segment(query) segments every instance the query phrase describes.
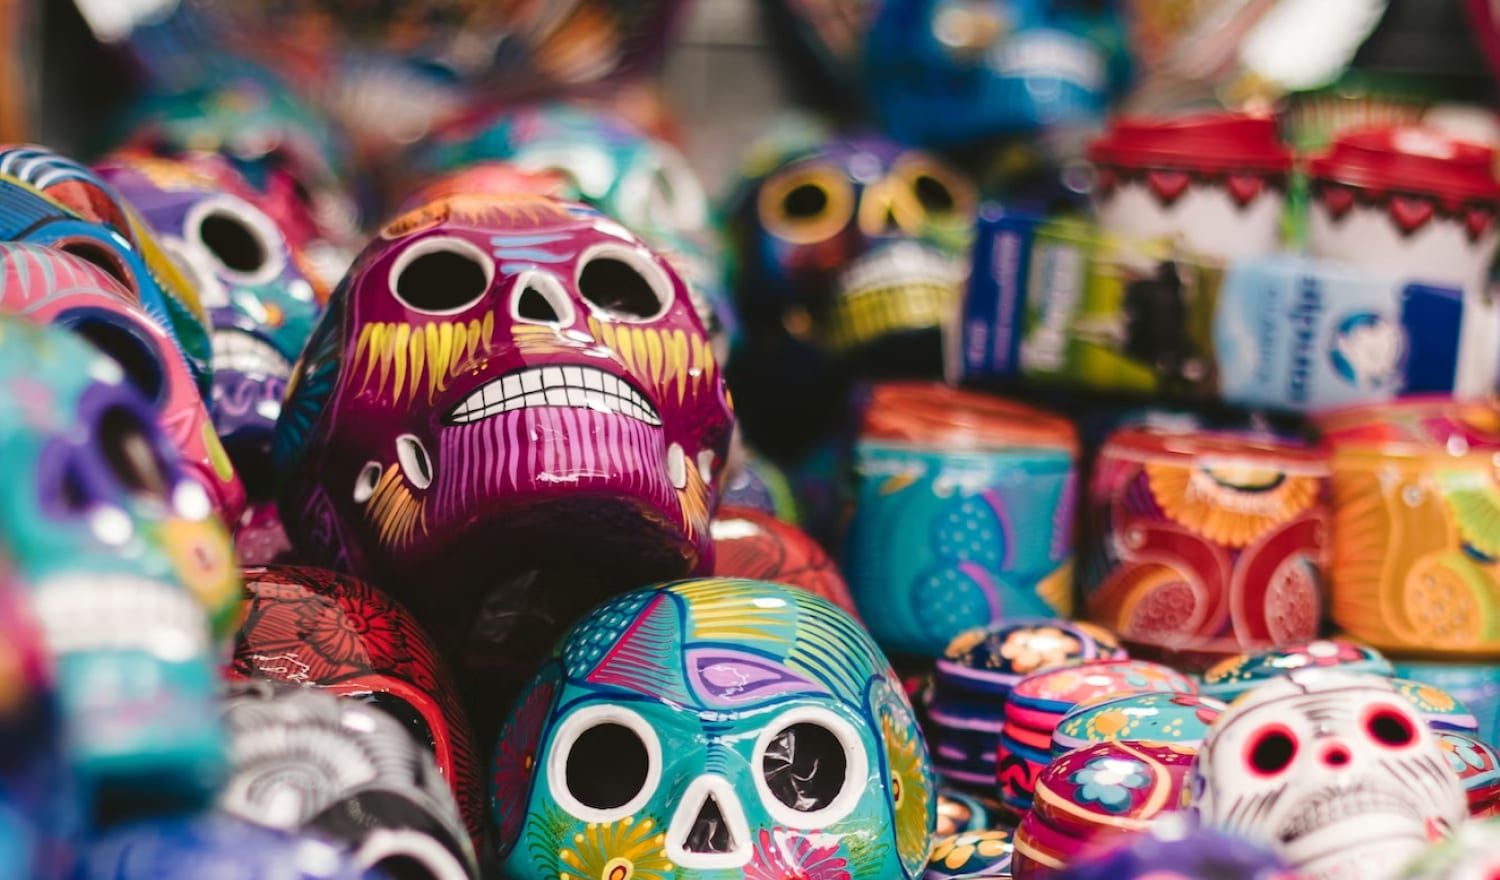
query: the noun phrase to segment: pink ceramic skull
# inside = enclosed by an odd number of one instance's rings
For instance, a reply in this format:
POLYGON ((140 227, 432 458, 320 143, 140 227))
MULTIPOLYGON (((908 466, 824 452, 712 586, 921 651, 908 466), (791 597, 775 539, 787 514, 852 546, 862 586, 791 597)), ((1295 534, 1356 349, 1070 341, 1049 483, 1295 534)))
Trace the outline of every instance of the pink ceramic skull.
POLYGON ((16 313, 36 322, 61 326, 75 332, 121 364, 128 380, 152 403, 165 434, 180 453, 188 475, 205 489, 215 509, 226 522, 234 522, 245 508, 246 492, 218 438, 190 369, 167 332, 137 304, 119 282, 98 267, 63 252, 24 244, 0 243, 0 311, 16 313))
POLYGON ((293 376, 273 449, 287 534, 310 559, 363 576, 398 593, 447 641, 456 626, 472 626, 480 601, 493 593, 515 593, 506 580, 534 570, 612 590, 712 569, 709 519, 732 425, 730 404, 706 334, 679 275, 633 235, 590 209, 537 195, 467 195, 437 199, 396 219, 366 248, 336 291, 293 376))

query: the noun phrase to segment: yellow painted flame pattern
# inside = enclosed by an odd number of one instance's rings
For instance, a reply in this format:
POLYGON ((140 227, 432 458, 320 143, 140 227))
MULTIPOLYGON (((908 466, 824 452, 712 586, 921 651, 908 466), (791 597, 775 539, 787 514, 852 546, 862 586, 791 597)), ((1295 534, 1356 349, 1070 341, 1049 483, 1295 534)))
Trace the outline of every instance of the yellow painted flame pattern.
POLYGON ((359 393, 373 392, 377 399, 387 398, 395 404, 413 401, 424 386, 429 403, 435 393, 446 389, 449 378, 470 362, 488 357, 492 349, 494 332, 494 314, 488 312, 484 317, 463 321, 436 322, 419 325, 397 322, 377 322, 366 325, 360 332, 352 362, 353 375, 361 375, 359 393))
POLYGON ((427 533, 426 502, 415 498, 403 477, 398 465, 392 464, 384 471, 365 507, 365 517, 378 532, 381 544, 399 549, 409 546, 419 531, 424 537, 427 533))
POLYGON ((594 339, 615 353, 627 371, 649 383, 655 400, 665 403, 670 400, 669 393, 675 389, 676 401, 680 406, 690 388, 695 394, 706 388, 712 389, 718 369, 710 343, 704 336, 679 329, 663 329, 599 321, 590 315, 587 325, 594 339))

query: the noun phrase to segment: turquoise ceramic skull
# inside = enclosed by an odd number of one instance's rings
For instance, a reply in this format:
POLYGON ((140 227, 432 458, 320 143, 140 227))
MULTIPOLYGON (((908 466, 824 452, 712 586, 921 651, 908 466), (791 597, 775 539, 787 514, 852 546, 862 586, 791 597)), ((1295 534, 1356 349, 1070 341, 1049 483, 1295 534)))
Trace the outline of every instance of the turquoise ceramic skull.
POLYGON ((900 685, 868 633, 846 613, 800 589, 750 580, 704 579, 676 582, 623 595, 596 609, 567 636, 518 703, 500 738, 492 770, 492 807, 508 877, 521 878, 585 877, 606 880, 688 878, 844 877, 859 880, 920 877, 935 820, 935 790, 926 748, 900 685))
POLYGON ((226 533, 211 512, 206 492, 185 476, 148 403, 115 363, 66 330, 0 316, 0 515, 0 551, 12 560, 52 663, 69 757, 87 790, 128 801, 201 798, 214 783, 222 761, 216 706, 217 658, 208 609, 239 593, 226 533))

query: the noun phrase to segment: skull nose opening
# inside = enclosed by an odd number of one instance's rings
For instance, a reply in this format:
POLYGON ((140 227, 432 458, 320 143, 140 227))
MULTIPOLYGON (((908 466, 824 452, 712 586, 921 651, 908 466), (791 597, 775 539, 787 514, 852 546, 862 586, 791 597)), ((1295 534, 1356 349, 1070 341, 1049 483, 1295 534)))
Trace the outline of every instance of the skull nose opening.
POLYGON ((1322 754, 1322 760, 1328 767, 1341 767, 1350 763, 1351 753, 1347 747, 1339 743, 1333 743, 1326 747, 1322 754))
POLYGON ((667 831, 666 852, 669 859, 681 868, 694 869, 732 869, 741 867, 749 861, 751 854, 751 835, 742 807, 734 790, 725 777, 710 773, 695 779, 682 795, 667 831))
POLYGON ((687 852, 701 854, 726 854, 732 852, 736 845, 723 812, 714 796, 711 792, 705 798, 685 840, 683 846, 687 852))

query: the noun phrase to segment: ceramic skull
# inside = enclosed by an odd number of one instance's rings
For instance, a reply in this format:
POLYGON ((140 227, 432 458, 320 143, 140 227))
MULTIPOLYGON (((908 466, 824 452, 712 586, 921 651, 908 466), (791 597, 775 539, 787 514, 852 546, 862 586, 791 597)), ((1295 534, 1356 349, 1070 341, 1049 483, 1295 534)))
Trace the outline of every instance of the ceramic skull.
POLYGON ((7 221, 0 225, 0 238, 39 244, 64 250, 97 265, 118 281, 132 300, 166 332, 197 385, 206 395, 211 371, 207 316, 194 288, 158 242, 154 232, 130 203, 93 171, 75 161, 38 146, 0 146, 0 201, 8 207, 7 221))
MULTIPOLYGON (((121 367, 64 330, 0 316, 0 457, 8 477, 0 483, 0 551, 11 559, 55 675, 57 700, 71 766, 90 794, 198 798, 215 782, 222 749, 215 709, 217 654, 214 624, 222 637, 234 626, 240 583, 227 536, 199 486, 183 473, 147 402, 126 380, 121 367)), ((70 266, 37 262, 30 271, 65 281, 70 266)))
POLYGON ((330 121, 303 103, 289 90, 265 78, 245 76, 194 86, 184 91, 147 94, 133 110, 125 149, 150 155, 173 156, 209 151, 226 157, 256 190, 262 207, 306 254, 321 287, 333 288, 358 247, 359 211, 349 190, 348 146, 330 121))
POLYGON ((265 680, 233 684, 223 710, 228 731, 231 772, 219 795, 219 808, 227 814, 271 829, 328 837, 351 845, 357 866, 433 880, 471 880, 477 876, 474 854, 452 795, 428 753, 399 722, 374 707, 309 688, 276 686, 265 680))
POLYGON ((225 158, 205 154, 181 159, 118 157, 101 166, 99 172, 133 203, 160 234, 162 243, 193 280, 212 323, 213 385, 210 407, 216 429, 236 464, 253 484, 257 497, 268 493, 269 445, 292 366, 308 338, 319 313, 313 270, 301 249, 293 247, 282 227, 264 210, 266 202, 225 158))
POLYGON ((225 522, 234 522, 245 508, 246 491, 220 442, 194 379, 164 330, 130 296, 114 277, 83 259, 55 249, 17 243, 0 243, 0 310, 70 329, 119 363, 126 379, 154 406, 160 426, 173 443, 187 472, 205 491, 211 503, 225 522))
MULTIPOLYGON (((528 571, 571 572, 610 589, 712 570, 709 520, 732 426, 728 397, 709 341, 677 273, 625 229, 583 206, 530 195, 485 195, 440 199, 393 220, 362 253, 334 296, 295 371, 273 449, 286 531, 309 560, 358 575, 388 589, 417 613, 442 643, 473 626, 479 602, 506 589, 507 579, 528 571)), ((555 620, 573 620, 605 594, 598 594, 581 607, 559 611, 555 620)), ((560 601, 556 590, 524 601, 560 601)))
POLYGON ((941 328, 956 314, 966 268, 963 261, 977 202, 973 184, 935 157, 874 135, 828 139, 815 132, 798 133, 752 157, 727 221, 742 339, 732 364, 731 379, 751 446, 778 458, 795 459, 807 455, 820 439, 844 429, 851 378, 897 375, 937 375, 942 367, 941 328))
POLYGON ((300 566, 245 567, 245 605, 230 672, 234 678, 261 678, 313 687, 377 707, 401 723, 431 754, 454 794, 472 838, 478 842, 482 825, 481 787, 469 725, 452 680, 432 642, 407 611, 378 590, 354 578, 327 570, 300 566))
POLYGON ((578 624, 532 683, 501 734, 492 769, 491 804, 508 877, 534 878, 559 876, 665 878, 837 876, 865 880, 918 877, 925 866, 935 815, 935 789, 926 749, 901 686, 871 638, 845 611, 795 588, 749 580, 707 579, 672 583, 623 595, 600 607, 578 624))
POLYGON ((976 204, 973 184, 935 157, 871 134, 791 146, 769 167, 750 174, 749 190, 732 225, 741 273, 740 304, 749 321, 771 319, 835 356, 848 355, 896 335, 937 331, 957 304, 964 271, 960 256, 967 245, 976 204))
POLYGON ((1254 689, 1236 701, 1212 726, 1199 752, 1193 775, 1193 807, 1206 824, 1271 846, 1301 875, 1312 879, 1393 877, 1401 865, 1462 822, 1468 813, 1464 791, 1419 712, 1384 679, 1335 671, 1297 670, 1254 689))
POLYGON ((624 119, 601 110, 566 104, 544 104, 481 117, 454 126, 429 141, 423 163, 438 169, 453 169, 479 162, 504 161, 525 172, 560 177, 568 197, 587 203, 642 235, 700 230, 708 224, 708 201, 702 184, 678 149, 667 143, 651 138, 624 119))

